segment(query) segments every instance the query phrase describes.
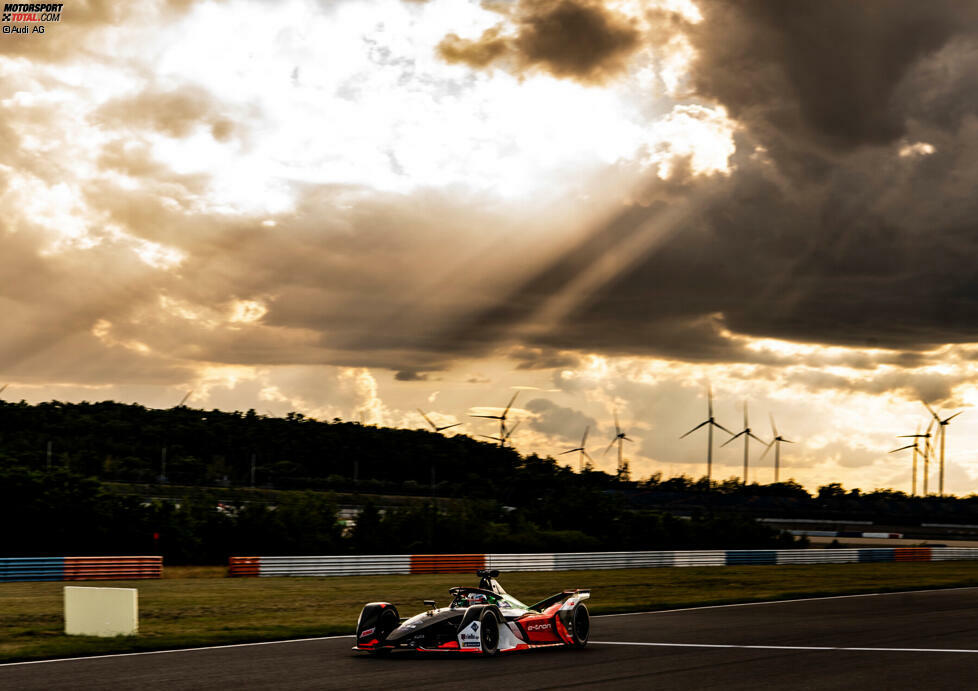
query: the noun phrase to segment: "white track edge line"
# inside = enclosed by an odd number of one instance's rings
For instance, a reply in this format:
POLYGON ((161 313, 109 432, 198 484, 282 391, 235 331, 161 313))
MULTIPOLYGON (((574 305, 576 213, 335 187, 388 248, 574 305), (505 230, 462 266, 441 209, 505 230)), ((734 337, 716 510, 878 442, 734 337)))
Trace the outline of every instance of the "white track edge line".
POLYGON ((716 644, 679 643, 598 641, 589 641, 588 645, 612 645, 658 647, 678 647, 701 648, 775 650, 800 651, 843 651, 866 652, 913 652, 936 653, 963 653, 978 654, 978 649, 909 648, 861 647, 821 646, 799 646, 716 644))
POLYGON ((0 668, 10 666, 27 665, 100 659, 122 657, 154 655, 211 650, 217 650, 244 647, 306 642, 350 638, 356 638, 353 634, 306 638, 287 639, 272 641, 233 644, 199 647, 109 654, 40 660, 25 661, 8 663, 0 663, 0 668))
POLYGON ((916 590, 869 593, 863 593, 832 596, 801 598, 782 600, 769 600, 753 602, 733 603, 680 608, 609 614, 591 615, 591 618, 630 616, 661 614, 701 610, 706 609, 741 607, 792 603, 863 597, 878 597, 883 596, 938 592, 945 592, 961 590, 972 590, 978 588, 978 586, 964 586, 966 587, 942 588, 936 588, 916 590))

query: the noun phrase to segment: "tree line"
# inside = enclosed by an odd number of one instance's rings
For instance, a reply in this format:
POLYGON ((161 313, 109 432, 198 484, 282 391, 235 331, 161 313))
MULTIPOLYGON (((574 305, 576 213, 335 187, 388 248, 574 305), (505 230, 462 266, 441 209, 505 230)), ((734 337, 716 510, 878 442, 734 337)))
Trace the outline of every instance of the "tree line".
POLYGON ((519 508, 484 499, 450 502, 429 500, 386 510, 367 500, 351 529, 339 520, 335 495, 300 490, 281 493, 276 503, 252 502, 226 503, 212 490, 203 488, 176 501, 150 500, 108 492, 100 481, 60 469, 41 471, 20 467, 0 469, 0 521, 8 528, 0 545, 0 557, 159 554, 169 564, 224 564, 229 556, 376 553, 533 552, 635 549, 767 548, 791 546, 792 538, 754 521, 707 516, 683 519, 656 512, 627 510, 615 495, 579 493, 546 499, 538 505, 519 508))

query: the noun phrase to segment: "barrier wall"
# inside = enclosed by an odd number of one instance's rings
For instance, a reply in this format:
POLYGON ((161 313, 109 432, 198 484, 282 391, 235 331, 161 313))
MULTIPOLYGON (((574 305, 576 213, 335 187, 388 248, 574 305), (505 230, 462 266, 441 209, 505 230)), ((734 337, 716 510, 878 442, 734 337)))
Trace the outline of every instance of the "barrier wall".
POLYGON ((108 580, 153 579, 162 578, 162 556, 127 556, 125 557, 52 557, 30 558, 0 558, 0 581, 75 581, 108 580))
POLYGON ((529 571, 552 571, 668 567, 751 565, 784 565, 924 561, 978 560, 978 548, 907 547, 903 548, 840 549, 657 551, 514 554, 380 555, 281 556, 230 557, 229 576, 322 576, 457 573, 474 573, 477 569, 491 568, 506 572, 529 571))

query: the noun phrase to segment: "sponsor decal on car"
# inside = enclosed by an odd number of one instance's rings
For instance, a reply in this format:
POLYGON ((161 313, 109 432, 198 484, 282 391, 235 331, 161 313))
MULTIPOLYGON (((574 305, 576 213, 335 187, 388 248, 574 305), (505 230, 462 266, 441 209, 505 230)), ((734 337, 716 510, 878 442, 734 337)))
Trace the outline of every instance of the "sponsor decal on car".
POLYGON ((526 627, 527 631, 542 631, 551 629, 551 624, 545 622, 543 623, 535 624, 531 624, 526 627))
POLYGON ((361 632, 360 636, 361 638, 365 638, 371 635, 375 632, 375 628, 369 628, 361 632))

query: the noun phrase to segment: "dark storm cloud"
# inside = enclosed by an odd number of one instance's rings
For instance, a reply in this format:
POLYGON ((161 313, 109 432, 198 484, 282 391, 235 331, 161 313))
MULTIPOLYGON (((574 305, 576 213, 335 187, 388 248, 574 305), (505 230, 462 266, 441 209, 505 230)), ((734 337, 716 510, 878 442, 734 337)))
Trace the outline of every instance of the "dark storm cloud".
POLYGON ((520 370, 529 370, 559 368, 574 368, 580 365, 581 361, 577 355, 571 352, 559 351, 552 349, 536 348, 519 345, 512 348, 507 354, 509 358, 514 360, 518 363, 516 368, 520 370))
POLYGON ((680 170, 667 182, 654 182, 642 200, 594 227, 589 237, 525 280, 496 307, 474 314, 447 338, 456 346, 480 334, 525 334, 524 343, 535 347, 662 355, 686 361, 779 362, 780 356, 749 350, 738 336, 765 337, 822 344, 890 349, 862 364, 919 365, 922 352, 943 344, 978 341, 978 272, 972 259, 978 252, 978 114, 974 76, 978 71, 975 11, 958 3, 816 3, 803 6, 742 2, 702 4, 704 22, 684 28, 698 54, 690 83, 699 97, 724 105, 740 126, 730 176, 696 177, 680 170), (577 276, 615 258, 616 248, 635 244, 645 236, 653 239, 596 288, 575 296, 575 306, 555 325, 534 322, 550 302, 573 293, 577 276), (932 154, 906 147, 920 140, 935 147, 932 154), (681 203, 691 206, 682 218, 668 217, 681 203))
POLYGON ((516 73, 539 69, 561 78, 568 78, 587 83, 601 83, 623 70, 629 58, 640 45, 640 33, 629 19, 593 0, 522 0, 514 6, 498 3, 487 6, 505 14, 515 29, 515 35, 505 31, 505 23, 486 30, 478 40, 463 39, 454 34, 448 35, 438 46, 439 56, 451 63, 463 63, 479 69, 499 64, 516 73))
POLYGON ((942 47, 956 34, 974 30, 975 11, 967 4, 948 0, 923 3, 910 0, 891 2, 852 2, 837 0, 800 4, 744 0, 737 2, 706 1, 698 4, 705 20, 688 31, 698 53, 693 80, 697 93, 723 103, 734 118, 753 125, 769 127, 791 137, 813 137, 821 145, 841 148, 892 141, 904 134, 911 103, 895 97, 900 83, 917 61, 942 47))

